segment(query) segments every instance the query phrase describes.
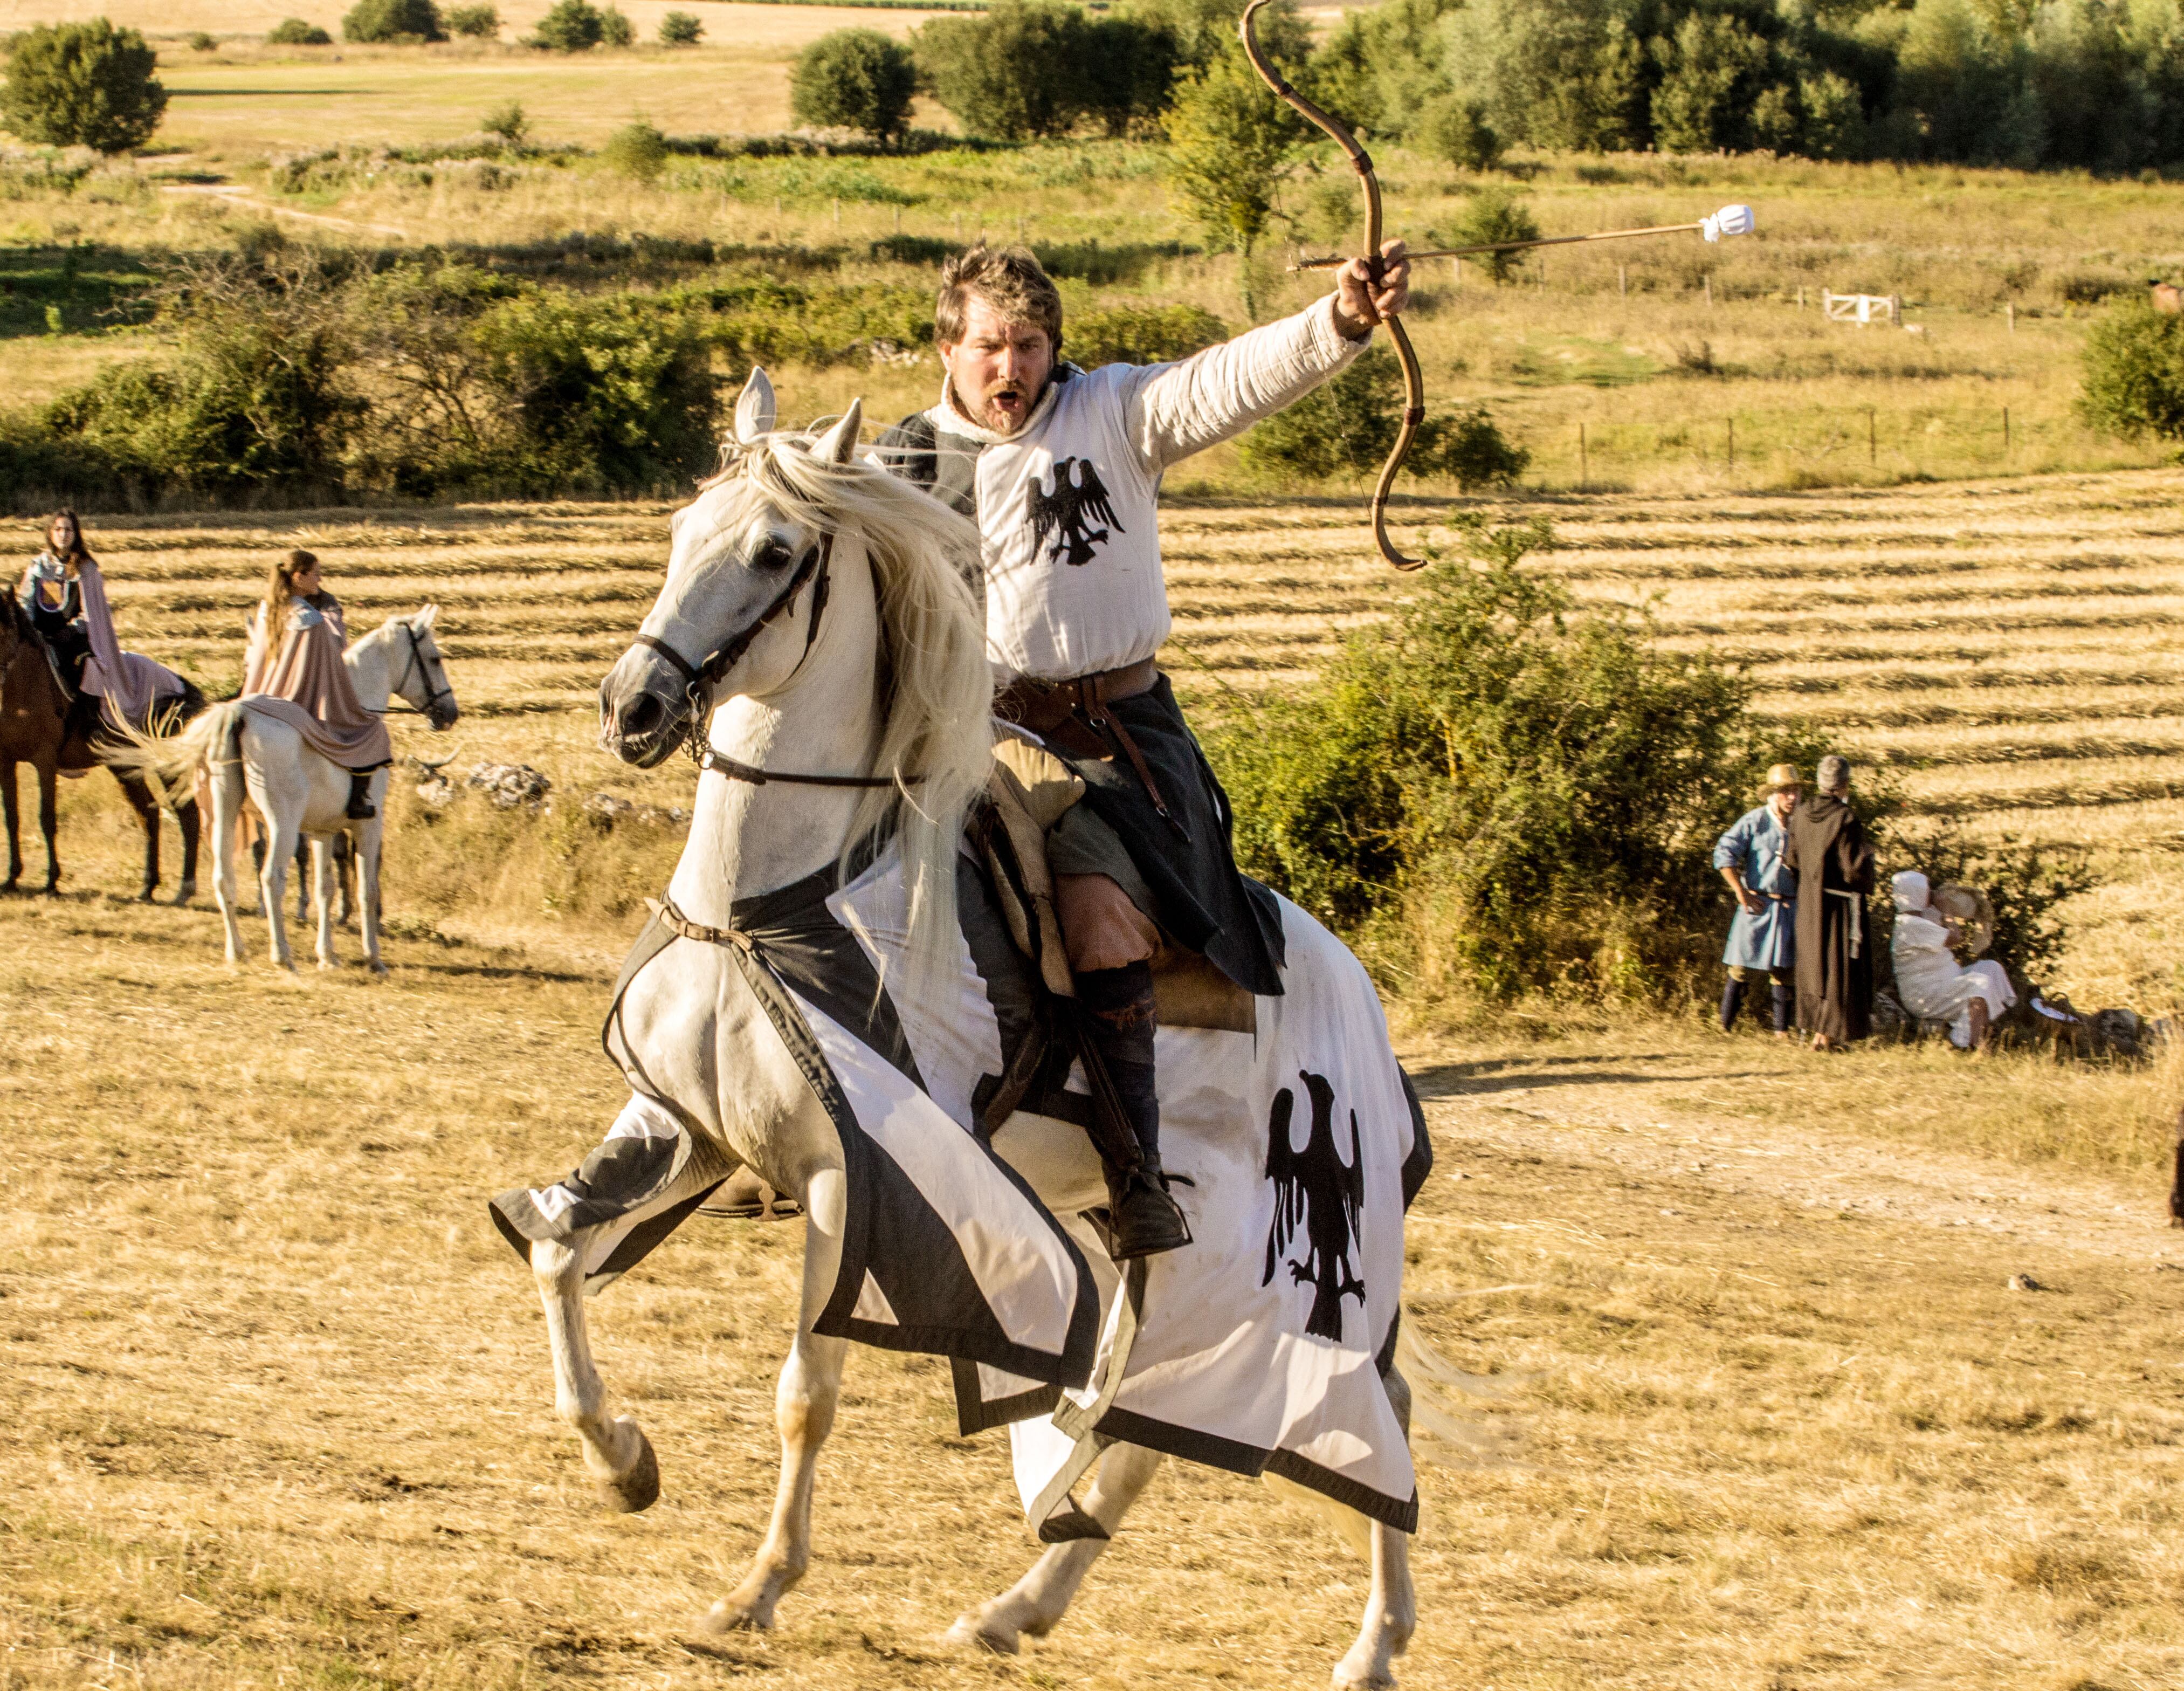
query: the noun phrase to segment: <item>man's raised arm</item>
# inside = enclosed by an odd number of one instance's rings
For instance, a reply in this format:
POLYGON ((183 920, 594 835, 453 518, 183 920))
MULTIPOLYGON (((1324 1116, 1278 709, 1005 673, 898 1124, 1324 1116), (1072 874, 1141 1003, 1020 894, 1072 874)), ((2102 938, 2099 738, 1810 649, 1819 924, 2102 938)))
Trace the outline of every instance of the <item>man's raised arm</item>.
POLYGON ((1353 260, 1338 273, 1339 292, 1289 318, 1255 329, 1180 361, 1144 370, 1133 393, 1130 422, 1134 442, 1149 467, 1157 472, 1234 436, 1295 401, 1353 361, 1367 348, 1373 325, 1407 304, 1408 268, 1400 241, 1384 248, 1384 275, 1375 288, 1362 260, 1353 260))

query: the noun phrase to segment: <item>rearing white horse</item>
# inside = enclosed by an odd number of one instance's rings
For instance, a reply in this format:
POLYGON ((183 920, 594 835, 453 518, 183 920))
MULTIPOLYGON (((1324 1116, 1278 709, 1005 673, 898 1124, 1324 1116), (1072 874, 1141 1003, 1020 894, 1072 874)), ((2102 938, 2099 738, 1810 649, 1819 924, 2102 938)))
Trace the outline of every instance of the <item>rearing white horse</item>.
MULTIPOLYGON (((301 838, 310 843, 317 912, 315 957, 321 969, 340 966, 333 947, 333 837, 347 832, 354 842, 359 883, 360 934, 368 967, 382 974, 380 866, 389 769, 376 771, 369 790, 374 817, 359 820, 347 817, 350 773, 306 745, 296 729, 237 700, 211 706, 170 739, 138 739, 120 758, 158 770, 163 780, 187 782, 202 767, 210 790, 215 896, 225 924, 226 961, 241 963, 244 948, 237 909, 237 823, 246 796, 265 820, 267 836, 259 883, 273 963, 293 970, 283 907, 287 873, 301 838)), ((393 617, 346 647, 342 657, 360 706, 381 714, 398 695, 426 716, 435 732, 452 727, 460 714, 432 632, 437 608, 429 604, 412 616, 393 617)))
MULTIPOLYGON (((673 1100, 680 1130, 801 1201, 807 1219, 800 1320, 776 1399, 783 1464, 770 1527, 744 1578, 705 1617, 710 1628, 772 1627, 781 1597, 807 1572, 815 1462, 836 1414, 847 1341, 814 1331, 838 1289, 849 1192, 844 1146, 812 1079, 733 958, 738 905, 827 871, 892 823, 908 897, 908 939, 883 982, 894 1003, 909 1004, 958 954, 956 868, 964 812, 989 771, 991 683, 977 609, 963 575, 977 544, 969 526, 883 471, 855 461, 858 408, 817 439, 774 433, 772 392, 756 377, 738 407, 733 466, 675 516, 667 580, 638 639, 602 684, 603 743, 622 759, 649 767, 670 756, 698 723, 710 750, 688 842, 668 892, 681 937, 625 979, 614 1021, 626 1064, 656 1098, 673 1100)), ((586 1465, 610 1508, 641 1510, 658 1495, 659 1468, 636 1420, 612 1411, 588 1344, 583 1293, 610 1235, 574 1221, 560 1237, 525 1233, 552 1344, 559 1413, 577 1430, 586 1465)), ((1162 1458, 1154 1449, 1108 1443, 1067 1542, 1055 1543, 1013 1589, 962 1616, 950 1638, 1004 1652, 1051 1629, 1162 1458)), ((1081 1127, 1019 1110, 994 1136, 993 1148, 1058 1218, 1104 1204, 1102 1169, 1081 1127)), ((1368 1533, 1373 1583, 1359 1638, 1334 1671, 1339 1685, 1387 1685, 1415 1622, 1405 1532, 1351 1515, 1368 1533)), ((1368 1356, 1362 1385, 1400 1448, 1409 1389, 1389 1365, 1375 1377, 1368 1356)), ((1400 1208, 1375 1264, 1401 1263, 1400 1208)))

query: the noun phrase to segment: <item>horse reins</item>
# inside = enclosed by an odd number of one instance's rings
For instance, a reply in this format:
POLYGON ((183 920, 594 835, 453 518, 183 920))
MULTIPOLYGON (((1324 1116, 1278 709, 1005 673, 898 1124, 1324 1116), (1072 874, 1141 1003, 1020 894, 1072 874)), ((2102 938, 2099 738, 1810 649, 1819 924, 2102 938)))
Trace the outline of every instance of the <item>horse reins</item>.
MULTIPOLYGON (((742 659, 760 634, 787 610, 808 583, 814 588, 805 648, 796 667, 800 669, 816 644, 830 590, 833 531, 823 531, 819 542, 770 606, 753 622, 701 661, 694 665, 667 641, 642 632, 634 641, 666 658, 683 677, 688 721, 682 746, 701 770, 722 773, 727 779, 755 785, 778 783, 831 788, 875 790, 898 785, 897 777, 840 775, 764 769, 733 758, 710 745, 705 695, 742 659)), ((914 785, 922 776, 905 776, 900 781, 914 785)))

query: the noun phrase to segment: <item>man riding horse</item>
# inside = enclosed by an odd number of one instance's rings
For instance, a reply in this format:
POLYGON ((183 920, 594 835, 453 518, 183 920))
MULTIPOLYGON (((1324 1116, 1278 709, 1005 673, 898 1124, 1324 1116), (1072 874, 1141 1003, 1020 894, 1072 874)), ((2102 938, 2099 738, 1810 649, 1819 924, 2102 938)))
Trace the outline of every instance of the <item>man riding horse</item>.
POLYGON ((1407 305, 1408 271, 1401 242, 1391 242, 1377 288, 1361 259, 1341 269, 1337 292, 1292 316, 1173 363, 1083 370, 1064 361, 1060 293, 1028 249, 972 248, 944 266, 935 320, 945 376, 939 402, 890 429, 878 444, 881 461, 971 518, 981 532, 988 656, 1001 685, 999 713, 1041 737, 1086 784, 1086 799, 1067 811, 1047 841, 1059 915, 1085 1033, 1136 1142, 1135 1157, 1106 1146, 1114 1257, 1146 1256, 1188 1244, 1190 1234, 1161 1169, 1152 960, 1167 946, 1201 954, 1244 993, 1282 994, 1283 935, 1271 894, 1235 869, 1229 804, 1187 726, 1155 656, 1171 628, 1157 532, 1157 493, 1167 469, 1292 404, 1358 357, 1378 323, 1407 305))

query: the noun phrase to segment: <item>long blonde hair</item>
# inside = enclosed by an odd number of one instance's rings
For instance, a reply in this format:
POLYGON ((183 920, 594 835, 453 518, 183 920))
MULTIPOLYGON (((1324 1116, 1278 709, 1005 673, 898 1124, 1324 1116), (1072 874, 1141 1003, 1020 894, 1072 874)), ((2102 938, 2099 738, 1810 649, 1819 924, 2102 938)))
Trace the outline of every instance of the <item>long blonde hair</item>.
POLYGON ((277 642, 282 633, 292 600, 296 597, 294 580, 318 564, 317 557, 308 550, 296 550, 275 561, 269 571, 262 611, 262 626, 267 640, 277 642))
POLYGON ((720 479, 738 474, 784 516, 811 528, 851 530, 866 546, 877 586, 881 646, 877 664, 883 719, 875 772, 894 777, 894 786, 872 790, 860 801, 840 862, 845 876, 858 848, 893 819, 898 827, 909 911, 905 983, 883 982, 889 991, 916 994, 943 979, 957 948, 955 863, 966 809, 987 781, 991 748, 992 673, 986 658, 983 623, 967 577, 978 561, 978 536, 974 526, 913 486, 869 463, 841 464, 809 451, 801 434, 778 431, 731 449, 720 479))

